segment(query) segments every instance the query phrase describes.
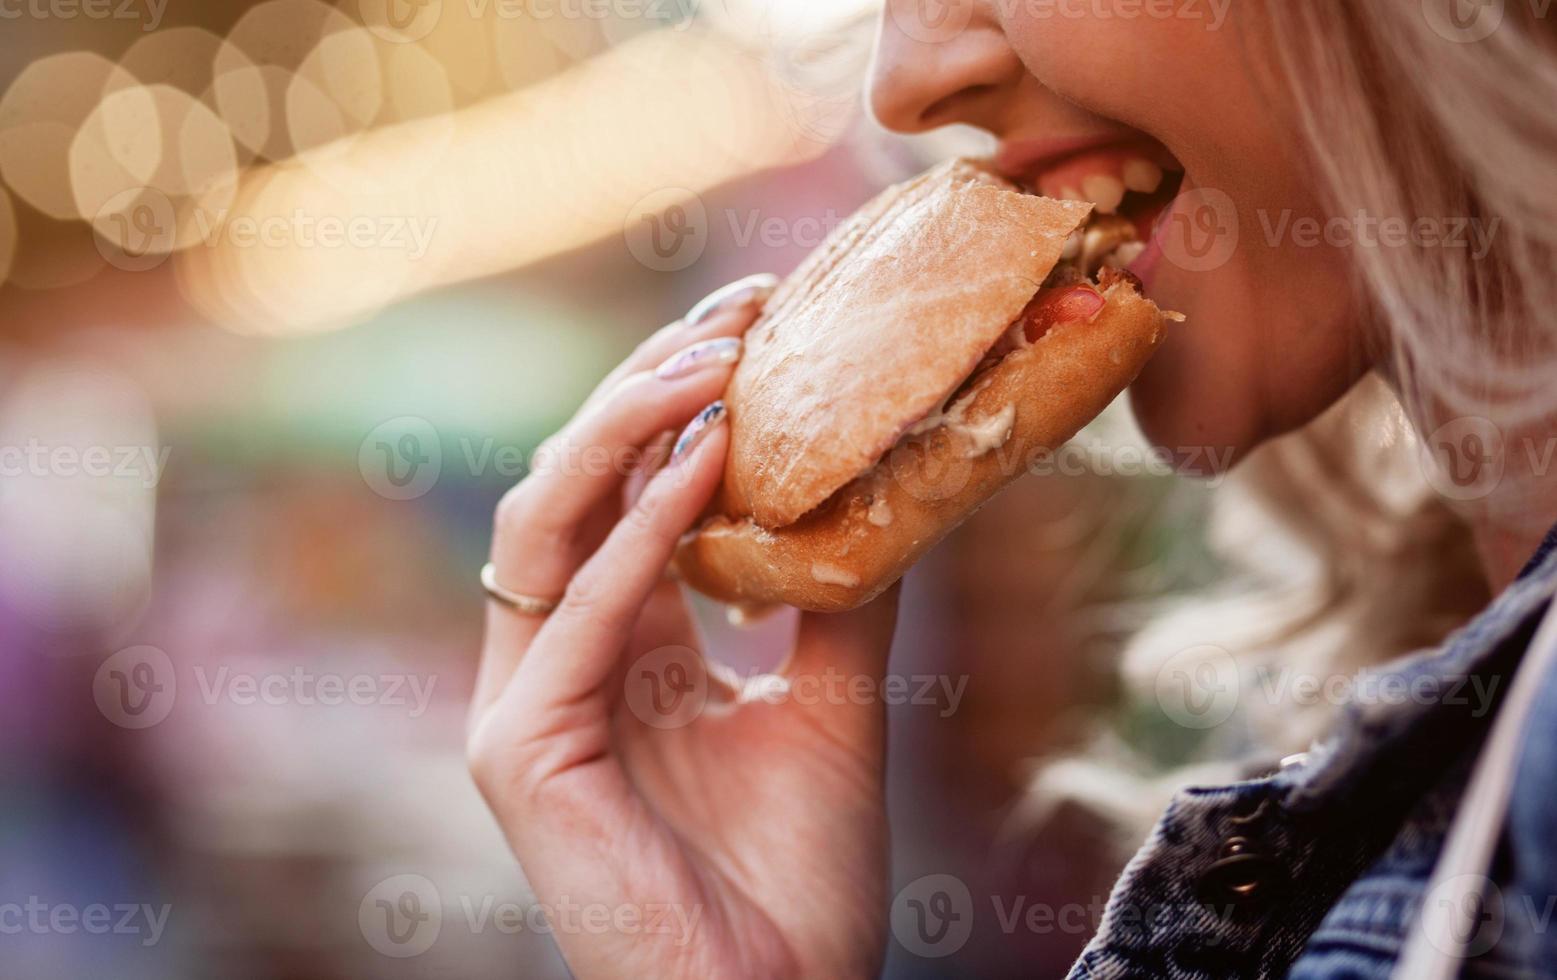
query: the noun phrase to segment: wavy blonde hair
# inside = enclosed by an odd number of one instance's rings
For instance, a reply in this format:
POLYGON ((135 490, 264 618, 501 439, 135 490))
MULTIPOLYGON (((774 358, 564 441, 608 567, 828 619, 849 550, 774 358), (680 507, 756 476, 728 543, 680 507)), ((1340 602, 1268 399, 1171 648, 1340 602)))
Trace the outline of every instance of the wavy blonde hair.
MULTIPOLYGON (((1126 696, 1149 710, 1170 657, 1181 670, 1186 649, 1230 653, 1246 679, 1266 669, 1331 679, 1436 643, 1489 598, 1462 509, 1472 505, 1497 522, 1516 527, 1540 515, 1526 504, 1539 482, 1534 460, 1508 454, 1509 473, 1492 496, 1459 505, 1434 492, 1431 467, 1442 461, 1421 442, 1449 419, 1472 416, 1496 426, 1512 449, 1516 432, 1549 432, 1557 410, 1557 153, 1557 25, 1515 0, 1501 7, 1502 23, 1484 38, 1446 32, 1432 5, 1453 0, 1265 0, 1267 34, 1250 33, 1251 59, 1268 50, 1297 103, 1303 138, 1332 214, 1476 221, 1494 231, 1488 252, 1415 246, 1356 248, 1356 281, 1382 354, 1378 371, 1314 423, 1253 453, 1210 503, 1210 544, 1230 570, 1222 588, 1167 607, 1127 643, 1121 663, 1126 696)), ((1180 785, 1239 776, 1238 756, 1270 761, 1306 748, 1330 726, 1335 703, 1277 704, 1246 694, 1233 724, 1202 744, 1200 756, 1164 772, 1110 729, 1095 736, 1086 754, 1039 766, 1011 829, 1029 829, 1062 801, 1075 801, 1111 820, 1132 847, 1180 785)))

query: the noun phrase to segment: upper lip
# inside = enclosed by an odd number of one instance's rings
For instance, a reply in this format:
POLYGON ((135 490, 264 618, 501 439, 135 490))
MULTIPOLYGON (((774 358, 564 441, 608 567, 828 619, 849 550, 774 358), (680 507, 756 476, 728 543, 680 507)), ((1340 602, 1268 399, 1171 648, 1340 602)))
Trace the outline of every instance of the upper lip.
POLYGON ((995 170, 1008 179, 1018 180, 1044 172, 1066 159, 1084 152, 1110 147, 1125 142, 1116 136, 1095 136, 1026 140, 1000 143, 993 161, 995 170))
MULTIPOLYGON (((1138 149, 1141 155, 1153 161, 1165 163, 1172 159, 1164 147, 1147 137, 1111 134, 1010 141, 1001 143, 992 162, 995 170, 1006 179, 1018 182, 1035 178, 1073 157, 1100 150, 1117 149, 1138 149)), ((1182 169, 1176 166, 1168 169, 1182 169)))

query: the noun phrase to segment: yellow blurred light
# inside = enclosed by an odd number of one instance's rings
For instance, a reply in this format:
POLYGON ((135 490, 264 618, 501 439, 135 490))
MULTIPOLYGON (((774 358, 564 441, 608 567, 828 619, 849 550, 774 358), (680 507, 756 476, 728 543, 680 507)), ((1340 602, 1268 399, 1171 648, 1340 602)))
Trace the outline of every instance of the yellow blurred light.
POLYGON ((342 12, 318 0, 266 0, 248 9, 228 33, 227 40, 256 64, 278 65, 295 72, 325 35, 354 28, 354 22, 342 12))
POLYGON ((326 36, 358 29, 347 15, 317 0, 268 0, 249 9, 227 35, 228 44, 218 51, 213 62, 214 102, 241 144, 267 160, 287 159, 298 149, 287 121, 289 95, 294 77, 326 36))
POLYGON ((207 101, 214 104, 240 148, 240 160, 246 164, 258 157, 266 159, 285 159, 292 152, 284 117, 284 100, 293 75, 287 69, 272 65, 235 64, 227 65, 220 61, 207 101))
POLYGON ((724 0, 719 5, 704 4, 701 12, 716 27, 746 40, 789 44, 806 41, 819 35, 835 33, 841 27, 866 18, 880 8, 882 0, 724 0))
POLYGON ((119 65, 144 84, 167 84, 198 97, 211 86, 216 58, 229 42, 204 28, 184 26, 162 29, 145 34, 129 47, 119 59, 119 65))
POLYGON ((0 174, 18 197, 50 217, 67 220, 79 217, 70 185, 68 158, 75 133, 103 97, 136 86, 136 78, 117 65, 93 52, 73 51, 36 60, 21 71, 0 100, 0 174))
POLYGON ((17 196, 41 212, 60 219, 77 218, 66 171, 59 164, 68 158, 70 146, 75 134, 74 127, 61 123, 45 121, 18 124, 0 131, 0 173, 17 196))
POLYGON ((826 150, 827 143, 796 121, 793 90, 775 82, 762 60, 718 36, 692 29, 647 33, 576 68, 532 87, 460 110, 366 132, 308 153, 305 159, 263 174, 263 197, 244 189, 232 215, 276 230, 268 244, 237 247, 223 235, 214 248, 182 253, 180 277, 192 302, 235 329, 281 332, 339 325, 421 289, 504 271, 622 232, 642 215, 643 201, 680 204, 701 191, 764 167, 793 163, 826 150), (305 241, 306 229, 325 219, 378 229, 349 247, 329 248, 305 241), (403 240, 407 223, 423 232, 420 244, 403 240))
POLYGON ((417 119, 448 118, 456 105, 447 71, 435 57, 416 44, 385 44, 381 42, 380 58, 384 68, 385 101, 379 120, 382 124, 393 124, 417 119))
POLYGON ((6 281, 16 252, 18 231, 15 212, 8 193, 0 187, 0 285, 6 281))
POLYGON ((462 104, 500 91, 499 77, 494 68, 490 26, 478 11, 482 4, 448 0, 442 3, 435 27, 416 42, 445 68, 451 86, 462 104))
POLYGON ((299 153, 363 131, 378 115, 383 102, 383 82, 374 37, 363 27, 327 33, 301 63, 288 88, 286 100, 286 116, 292 143, 299 153))
POLYGON ((569 57, 564 55, 565 49, 552 40, 533 20, 501 17, 493 19, 490 30, 497 70, 508 90, 517 90, 551 76, 566 67, 569 57))
POLYGON ((182 90, 161 84, 124 90, 107 97, 78 133, 70 155, 71 182, 78 207, 102 238, 127 255, 163 254, 199 241, 210 222, 192 214, 192 197, 199 196, 204 207, 226 206, 238 181, 238 160, 227 126, 202 102, 182 90))

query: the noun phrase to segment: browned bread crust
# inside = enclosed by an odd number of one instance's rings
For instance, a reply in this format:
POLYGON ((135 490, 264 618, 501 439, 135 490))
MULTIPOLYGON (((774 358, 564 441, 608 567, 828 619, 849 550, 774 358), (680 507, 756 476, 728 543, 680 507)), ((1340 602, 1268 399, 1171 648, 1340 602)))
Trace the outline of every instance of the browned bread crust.
MULTIPOLYGON (((864 604, 890 586, 921 556, 1000 489, 1027 471, 1043 452, 1059 447, 1105 408, 1138 374, 1164 336, 1164 315, 1123 276, 1107 287, 1104 307, 1093 320, 1061 323, 1030 347, 1012 353, 978 377, 970 391, 958 399, 955 423, 901 438, 879 462, 795 523, 764 527, 751 517, 726 510, 683 539, 675 562, 679 575, 692 587, 722 601, 746 604, 782 603, 813 611, 843 611, 864 604)), ((785 451, 805 454, 805 445, 794 443, 785 451)))
POLYGON ((1067 237, 1087 219, 1092 205, 1031 196, 967 160, 955 160, 885 191, 838 228, 777 291, 752 329, 725 399, 730 412, 731 444, 717 510, 772 528, 794 523, 866 470, 897 443, 906 428, 938 407, 969 375, 1032 298, 1060 258, 1067 237))

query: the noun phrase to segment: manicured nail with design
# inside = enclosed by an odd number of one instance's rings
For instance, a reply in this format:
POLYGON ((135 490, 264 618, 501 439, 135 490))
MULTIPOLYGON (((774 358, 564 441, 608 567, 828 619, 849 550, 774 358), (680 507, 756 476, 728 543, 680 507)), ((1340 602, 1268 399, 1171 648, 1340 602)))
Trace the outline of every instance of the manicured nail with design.
POLYGON ((778 283, 777 277, 770 274, 757 274, 733 282, 715 291, 696 304, 683 318, 682 322, 687 327, 695 327, 719 312, 765 301, 771 296, 778 283))
POLYGON ((686 427, 676 441, 671 457, 671 464, 683 462, 708 433, 724 420, 726 413, 725 405, 722 400, 713 402, 703 409, 686 427))
POLYGON ((721 337, 693 344, 668 358, 655 369, 655 376, 662 380, 677 380, 713 367, 731 365, 739 360, 742 350, 742 339, 737 337, 721 337))

